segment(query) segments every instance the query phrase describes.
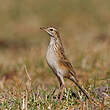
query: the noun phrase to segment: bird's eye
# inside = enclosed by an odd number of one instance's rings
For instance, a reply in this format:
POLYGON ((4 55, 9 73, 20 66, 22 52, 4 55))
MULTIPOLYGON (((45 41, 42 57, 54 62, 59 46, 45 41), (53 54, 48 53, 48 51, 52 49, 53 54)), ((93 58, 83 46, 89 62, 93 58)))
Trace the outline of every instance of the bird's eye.
POLYGON ((50 31, 53 31, 53 29, 50 29, 50 31))

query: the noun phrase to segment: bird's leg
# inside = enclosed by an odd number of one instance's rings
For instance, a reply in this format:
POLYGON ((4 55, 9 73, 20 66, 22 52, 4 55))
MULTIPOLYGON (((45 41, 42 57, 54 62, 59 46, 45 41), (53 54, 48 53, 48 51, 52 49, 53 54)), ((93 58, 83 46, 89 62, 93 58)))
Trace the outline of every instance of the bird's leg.
POLYGON ((57 79, 59 79, 60 86, 60 90, 61 94, 60 95, 60 101, 63 97, 64 93, 64 88, 65 88, 64 84, 64 80, 62 76, 61 76, 57 79))
POLYGON ((61 92, 60 98, 60 102, 62 99, 64 94, 64 90, 65 86, 62 84, 60 88, 61 92))

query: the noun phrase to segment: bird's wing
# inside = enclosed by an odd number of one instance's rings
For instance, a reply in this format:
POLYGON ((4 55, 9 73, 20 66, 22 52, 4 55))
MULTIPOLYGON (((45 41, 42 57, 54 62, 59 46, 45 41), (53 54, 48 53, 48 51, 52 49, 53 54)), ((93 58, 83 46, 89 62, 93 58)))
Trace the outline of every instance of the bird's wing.
POLYGON ((63 59, 59 60, 60 64, 66 68, 67 68, 68 72, 71 73, 72 76, 76 77, 76 73, 73 68, 71 64, 67 58, 65 56, 65 59, 63 59))
POLYGON ((59 51, 57 51, 57 53, 59 57, 59 65, 63 67, 61 68, 65 68, 69 73, 72 73, 70 74, 76 78, 76 73, 73 69, 72 65, 71 64, 67 58, 65 54, 64 49, 62 45, 62 44, 57 47, 59 47, 59 51))

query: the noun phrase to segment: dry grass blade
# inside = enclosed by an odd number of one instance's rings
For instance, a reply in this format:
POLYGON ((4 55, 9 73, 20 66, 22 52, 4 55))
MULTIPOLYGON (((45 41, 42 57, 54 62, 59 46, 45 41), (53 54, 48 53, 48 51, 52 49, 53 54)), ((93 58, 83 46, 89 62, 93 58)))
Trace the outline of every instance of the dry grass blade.
POLYGON ((31 83, 31 78, 27 70, 26 64, 25 66, 24 64, 24 68, 28 78, 31 83))
POLYGON ((30 92, 32 85, 32 81, 30 76, 27 70, 27 68, 25 64, 24 66, 25 72, 27 76, 28 80, 27 84, 26 85, 26 89, 29 89, 30 92))

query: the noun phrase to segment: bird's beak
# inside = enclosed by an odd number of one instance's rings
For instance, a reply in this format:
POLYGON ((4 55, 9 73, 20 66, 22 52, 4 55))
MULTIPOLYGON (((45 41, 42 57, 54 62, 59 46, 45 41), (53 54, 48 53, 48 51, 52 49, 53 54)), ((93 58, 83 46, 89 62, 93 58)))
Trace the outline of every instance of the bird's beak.
POLYGON ((48 28, 46 27, 40 27, 40 29, 48 33, 48 28))
POLYGON ((46 28, 44 27, 40 27, 40 29, 46 31, 46 28))

